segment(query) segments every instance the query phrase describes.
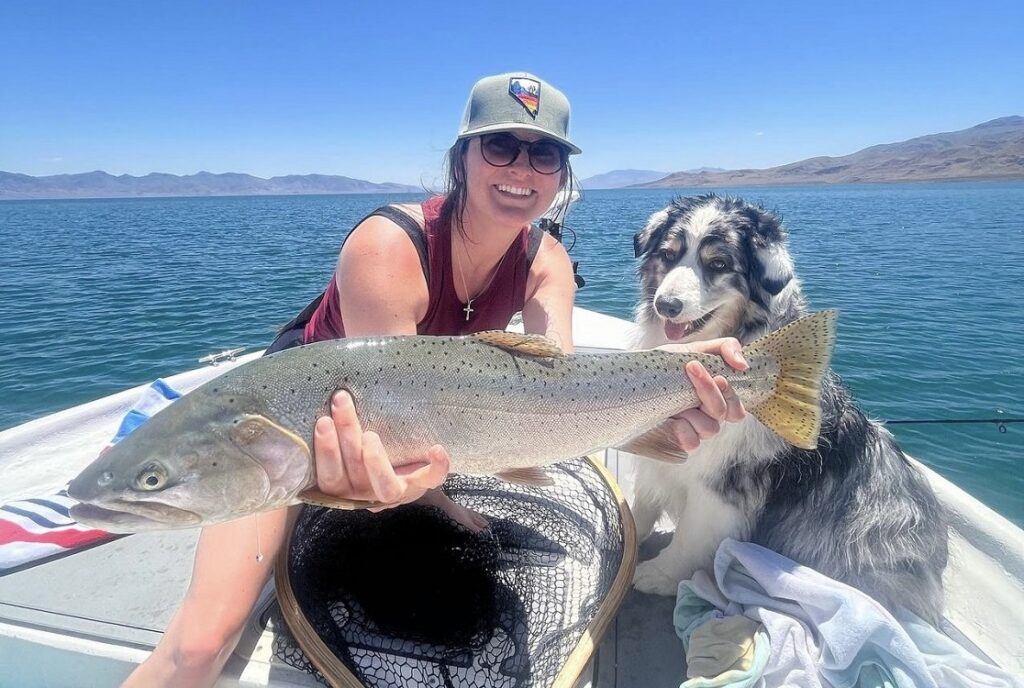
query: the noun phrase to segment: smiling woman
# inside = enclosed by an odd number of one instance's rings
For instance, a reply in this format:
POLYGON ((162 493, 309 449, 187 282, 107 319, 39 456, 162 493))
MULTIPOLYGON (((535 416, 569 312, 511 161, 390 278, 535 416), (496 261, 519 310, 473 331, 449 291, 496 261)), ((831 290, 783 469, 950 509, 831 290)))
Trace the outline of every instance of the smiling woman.
MULTIPOLYGON (((519 311, 526 332, 552 338, 564 352, 572 352, 573 267, 563 246, 532 224, 545 213, 560 219, 573 196, 570 156, 582 152, 569 138, 569 101, 557 88, 529 73, 512 73, 483 78, 472 88, 456 140, 447 155, 447 192, 416 205, 383 206, 362 220, 344 239, 335 271, 323 292, 283 329, 267 352, 343 337, 395 335, 466 335, 488 330, 504 330, 519 311)), ((214 682, 262 589, 294 517, 294 509, 279 508, 251 518, 207 526, 200 535, 192 581, 185 599, 152 656, 129 678, 127 686, 208 685, 214 682), (252 557, 254 538, 266 556, 252 557)), ((396 505, 421 499, 473 531, 487 527, 485 518, 436 491, 449 471, 449 455, 440 443, 410 456, 390 456, 378 432, 364 431, 352 396, 333 387, 315 401, 317 410, 329 409, 329 414, 313 419, 301 444, 312 451, 316 488, 328 497, 396 505)), ((742 415, 741 404, 723 377, 714 379, 698 364, 689 373, 702 407, 687 410, 676 422, 679 435, 691 442, 717 433, 718 421, 742 415)), ((743 366, 735 342, 729 342, 727 362, 737 368, 743 366)), ((250 483, 251 497, 261 493, 262 484, 250 483)), ((724 341, 703 351, 721 353, 724 341)))

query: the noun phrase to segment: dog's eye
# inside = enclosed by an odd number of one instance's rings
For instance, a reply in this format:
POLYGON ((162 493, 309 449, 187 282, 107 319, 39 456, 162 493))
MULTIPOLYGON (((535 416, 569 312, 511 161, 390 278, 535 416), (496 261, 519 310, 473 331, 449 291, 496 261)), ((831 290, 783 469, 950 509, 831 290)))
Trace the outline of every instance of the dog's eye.
POLYGON ((708 266, 711 269, 717 271, 722 271, 727 270, 729 266, 728 262, 720 258, 716 258, 709 261, 708 266))
POLYGON ((663 260, 667 262, 674 262, 677 257, 676 252, 671 249, 662 249, 658 251, 658 257, 663 260))

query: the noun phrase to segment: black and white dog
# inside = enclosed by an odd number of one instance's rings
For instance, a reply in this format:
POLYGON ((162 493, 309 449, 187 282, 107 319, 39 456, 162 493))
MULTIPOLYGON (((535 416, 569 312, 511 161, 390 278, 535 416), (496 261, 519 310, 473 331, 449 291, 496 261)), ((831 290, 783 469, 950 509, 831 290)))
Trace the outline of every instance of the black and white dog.
MULTIPOLYGON (((634 512, 639 538, 645 538, 664 511, 677 523, 672 542, 653 559, 639 564, 634 585, 643 592, 675 595, 678 583, 701 568, 710 569, 717 545, 726 537, 755 542, 868 593, 891 609, 903 606, 935 624, 943 610, 941 575, 947 561, 947 528, 944 512, 924 477, 907 459, 887 430, 863 416, 834 374, 828 373, 822 391, 823 418, 819 444, 815 450, 798 449, 784 442, 749 414, 742 422, 723 425, 718 435, 704 442, 680 465, 638 460, 634 512)), ((744 344, 808 313, 778 215, 740 200, 710 195, 678 199, 652 216, 634 240, 643 292, 636 311, 637 349, 721 337, 736 337, 744 344)))

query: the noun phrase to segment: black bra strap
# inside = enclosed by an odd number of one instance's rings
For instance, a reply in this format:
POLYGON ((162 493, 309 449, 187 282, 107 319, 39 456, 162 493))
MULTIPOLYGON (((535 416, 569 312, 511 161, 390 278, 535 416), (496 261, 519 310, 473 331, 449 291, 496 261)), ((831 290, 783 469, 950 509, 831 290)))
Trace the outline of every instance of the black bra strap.
POLYGON ((538 251, 545 233, 540 227, 533 225, 530 226, 529 234, 528 247, 526 257, 527 265, 531 266, 534 259, 538 251))
POLYGON ((424 231, 417 220, 400 209, 394 206, 382 206, 366 217, 381 216, 392 221, 405 231, 414 245, 419 256, 422 271, 429 290, 430 280, 427 246, 424 231))

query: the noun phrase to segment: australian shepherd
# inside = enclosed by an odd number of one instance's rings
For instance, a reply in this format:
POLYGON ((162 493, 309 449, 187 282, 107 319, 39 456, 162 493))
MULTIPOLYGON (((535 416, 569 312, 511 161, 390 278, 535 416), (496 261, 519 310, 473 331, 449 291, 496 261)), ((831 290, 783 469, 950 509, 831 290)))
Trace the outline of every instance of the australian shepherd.
MULTIPOLYGON (((947 528, 944 513, 924 476, 910 463, 887 430, 867 418, 852 401, 837 376, 829 372, 822 388, 822 428, 816 450, 793 448, 749 414, 741 422, 724 424, 717 436, 705 441, 680 465, 638 460, 634 514, 640 538, 646 537, 664 511, 675 521, 676 529, 669 546, 637 568, 634 585, 643 592, 675 595, 678 583, 702 568, 710 569, 717 546, 726 537, 755 542, 864 591, 892 610, 903 606, 935 624, 941 617, 943 605, 941 576, 947 561, 947 528)), ((720 337, 735 337, 745 344, 808 313, 778 215, 738 199, 709 195, 678 199, 653 215, 633 240, 643 292, 636 311, 638 349, 720 337)))

